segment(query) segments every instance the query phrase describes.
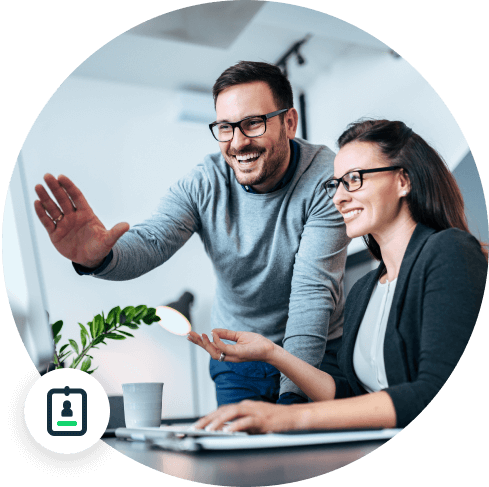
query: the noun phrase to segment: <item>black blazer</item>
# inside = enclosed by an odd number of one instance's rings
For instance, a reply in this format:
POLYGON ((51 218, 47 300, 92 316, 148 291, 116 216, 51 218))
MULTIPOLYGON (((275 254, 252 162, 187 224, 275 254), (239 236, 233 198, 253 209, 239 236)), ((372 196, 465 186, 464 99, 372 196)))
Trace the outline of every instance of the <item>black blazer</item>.
MULTIPOLYGON (((460 358, 468 342, 480 310, 487 274, 487 263, 481 251, 479 242, 470 234, 454 228, 438 232, 418 223, 407 248, 400 269, 387 325, 384 346, 385 369, 389 386, 385 390, 391 397, 396 411, 397 427, 404 427, 416 417, 434 397, 449 377, 460 358)), ((345 315, 342 347, 338 353, 338 365, 343 375, 334 376, 336 384, 336 398, 349 397, 367 393, 356 377, 353 367, 353 352, 357 333, 375 285, 384 269, 382 261, 380 266, 359 280, 350 291, 345 306, 345 315)))

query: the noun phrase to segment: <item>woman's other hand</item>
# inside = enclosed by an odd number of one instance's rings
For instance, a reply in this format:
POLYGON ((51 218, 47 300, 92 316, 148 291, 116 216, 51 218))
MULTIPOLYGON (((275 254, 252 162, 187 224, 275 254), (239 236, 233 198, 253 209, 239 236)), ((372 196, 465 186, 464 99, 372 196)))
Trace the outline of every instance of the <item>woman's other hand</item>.
POLYGON ((239 363, 239 362, 258 361, 270 362, 277 347, 274 343, 259 334, 250 332, 240 332, 223 329, 212 329, 213 342, 211 342, 206 334, 202 334, 202 337, 195 332, 191 331, 187 336, 188 340, 204 349, 210 354, 212 358, 218 360, 223 352, 225 355, 225 361, 239 363), (221 339, 229 340, 237 343, 235 345, 223 343, 221 339))

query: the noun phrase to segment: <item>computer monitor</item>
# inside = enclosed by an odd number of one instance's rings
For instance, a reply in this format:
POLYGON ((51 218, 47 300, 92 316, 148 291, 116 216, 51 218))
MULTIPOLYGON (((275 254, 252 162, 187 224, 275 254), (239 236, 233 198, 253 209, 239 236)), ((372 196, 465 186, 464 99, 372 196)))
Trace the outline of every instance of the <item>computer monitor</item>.
MULTIPOLYGON (((52 332, 48 317, 46 296, 34 225, 35 219, 33 204, 28 198, 29 192, 26 180, 22 153, 20 153, 13 174, 10 185, 10 190, 20 250, 24 272, 27 295, 24 300, 22 296, 16 296, 8 290, 8 296, 16 325, 30 357, 39 371, 45 371, 53 357, 54 347, 52 332)), ((7 290, 10 283, 6 282, 7 290)))

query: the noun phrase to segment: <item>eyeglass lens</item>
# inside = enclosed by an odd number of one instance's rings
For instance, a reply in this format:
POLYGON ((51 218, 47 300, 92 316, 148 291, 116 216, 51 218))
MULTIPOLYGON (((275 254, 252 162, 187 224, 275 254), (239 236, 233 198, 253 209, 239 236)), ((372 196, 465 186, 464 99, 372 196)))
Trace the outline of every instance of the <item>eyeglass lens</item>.
POLYGON ((352 172, 347 174, 338 180, 334 179, 327 182, 326 187, 327 193, 332 199, 336 193, 336 192, 341 180, 345 188, 348 192, 357 191, 362 185, 362 178, 360 173, 356 172, 352 172))
MULTIPOLYGON (((264 134, 266 129, 265 121, 261 118, 252 118, 246 119, 240 122, 240 126, 243 133, 247 136, 252 137, 256 137, 260 136, 264 134)), ((228 123, 220 123, 213 126, 212 129, 214 135, 218 141, 223 142, 230 141, 233 137, 233 126, 228 123)))

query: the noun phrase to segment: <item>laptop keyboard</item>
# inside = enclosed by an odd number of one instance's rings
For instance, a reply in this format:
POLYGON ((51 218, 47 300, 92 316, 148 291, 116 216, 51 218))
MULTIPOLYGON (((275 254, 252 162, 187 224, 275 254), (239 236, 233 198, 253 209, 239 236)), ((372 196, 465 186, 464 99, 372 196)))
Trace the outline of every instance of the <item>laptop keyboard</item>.
POLYGON ((177 424, 161 426, 159 429, 164 432, 170 432, 176 435, 189 436, 246 436, 249 434, 245 432, 233 432, 224 430, 220 430, 210 431, 203 429, 196 429, 193 427, 193 423, 184 424, 180 423, 181 424, 177 424))

